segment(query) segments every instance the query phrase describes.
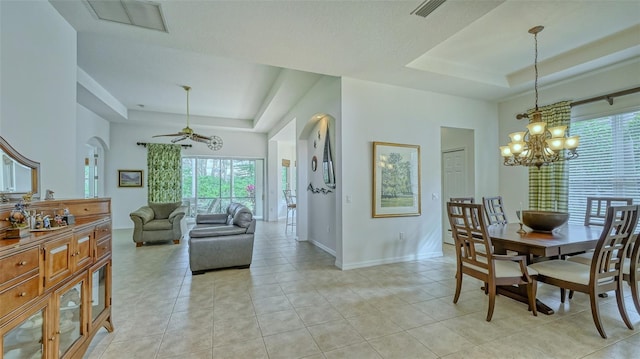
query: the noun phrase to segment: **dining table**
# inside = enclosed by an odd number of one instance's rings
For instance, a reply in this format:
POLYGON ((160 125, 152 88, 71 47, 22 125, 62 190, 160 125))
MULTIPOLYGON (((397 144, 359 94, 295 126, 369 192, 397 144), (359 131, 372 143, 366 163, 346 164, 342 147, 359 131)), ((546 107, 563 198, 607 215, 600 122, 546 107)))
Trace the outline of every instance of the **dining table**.
MULTIPOLYGON (((505 254, 509 251, 514 251, 521 255, 526 255, 528 264, 543 260, 562 258, 567 255, 581 253, 595 248, 603 228, 596 226, 586 226, 578 224, 567 223, 549 232, 540 232, 529 229, 525 226, 523 233, 518 232, 522 225, 516 223, 490 225, 487 229, 496 254, 505 254)), ((528 304, 525 287, 498 287, 498 293, 528 304)), ((554 314, 553 310, 541 301, 536 300, 537 310, 545 314, 554 314)))

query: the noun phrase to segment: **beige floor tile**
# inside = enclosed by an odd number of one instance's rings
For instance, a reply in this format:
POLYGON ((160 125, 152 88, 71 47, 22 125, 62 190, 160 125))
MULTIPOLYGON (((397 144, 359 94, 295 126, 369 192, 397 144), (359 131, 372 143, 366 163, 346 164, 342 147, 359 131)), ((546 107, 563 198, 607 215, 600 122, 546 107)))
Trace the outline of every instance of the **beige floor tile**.
POLYGON ((383 359, 370 344, 366 342, 360 343, 337 349, 323 353, 326 359, 354 359, 358 358, 367 359, 383 359))
POLYGON ((295 309, 301 319, 302 319, 306 326, 310 326, 327 322, 344 319, 342 315, 332 307, 329 304, 324 306, 315 307, 304 307, 295 309))
POLYGON ((255 339, 262 339, 262 334, 256 317, 242 317, 240 318, 236 318, 224 320, 218 320, 214 321, 213 334, 213 346, 215 347, 244 342, 255 339))
POLYGON ((413 337, 405 332, 398 333, 385 336, 369 341, 372 347, 386 359, 408 359, 412 358, 419 359, 437 358, 436 354, 435 354, 413 337))
POLYGON ((297 330, 264 337, 264 342, 270 359, 292 359, 301 358, 317 354, 321 354, 321 352, 317 345, 309 333, 307 329, 297 329, 297 330))
POLYGON ((441 323, 435 323, 408 330, 407 332, 423 344, 438 356, 444 356, 474 347, 475 345, 460 335, 449 329, 441 323))
POLYGON ((162 341, 162 335, 156 335, 131 340, 111 343, 106 349, 101 358, 108 359, 119 359, 124 358, 139 359, 154 358, 156 355, 162 341))
POLYGON ((343 320, 334 321, 307 327, 312 336, 322 351, 329 351, 353 344, 359 343, 364 341, 364 339, 346 320, 342 319, 343 320))
POLYGON ((367 339, 370 339, 395 333, 402 331, 402 328, 380 313, 375 313, 371 314, 347 318, 347 320, 358 332, 362 336, 367 339))
POLYGON ((293 309, 260 315, 258 315, 257 319, 263 336, 266 336, 289 331, 305 327, 304 323, 293 309))
POLYGON ((258 338, 242 342, 233 343, 220 346, 213 348, 212 353, 213 358, 218 359, 268 359, 269 357, 266 350, 266 347, 262 338, 263 337, 258 338))
POLYGON ((202 327, 204 328, 190 329, 185 329, 165 332, 159 351, 164 355, 177 355, 194 352, 197 352, 211 349, 213 345, 212 334, 212 327, 202 327))
POLYGON ((265 314, 287 310, 292 310, 293 306, 289 302, 285 295, 280 295, 278 296, 256 299, 253 302, 254 308, 257 315, 265 314))
POLYGON ((381 314, 386 317, 405 330, 436 322, 436 320, 412 305, 407 304, 382 310, 381 309, 381 314))

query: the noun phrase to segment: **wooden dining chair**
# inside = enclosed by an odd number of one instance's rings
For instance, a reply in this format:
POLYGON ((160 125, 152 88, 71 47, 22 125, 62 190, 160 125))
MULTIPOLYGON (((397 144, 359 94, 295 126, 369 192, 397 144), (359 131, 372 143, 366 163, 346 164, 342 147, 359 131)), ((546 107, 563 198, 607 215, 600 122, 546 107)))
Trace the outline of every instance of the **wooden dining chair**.
POLYGON ((605 220, 607 208, 611 206, 628 205, 633 205, 633 198, 617 197, 587 197, 586 202, 585 220, 584 223, 585 226, 596 225, 603 226, 605 220))
POLYGON ((493 197, 483 197, 482 201, 483 201, 484 208, 487 218, 489 225, 498 224, 507 224, 508 222, 504 208, 503 201, 501 196, 495 196, 493 197))
POLYGON ((598 294, 614 290, 619 311, 622 318, 629 329, 633 330, 633 326, 627 314, 624 302, 623 289, 622 269, 626 251, 637 224, 639 207, 635 205, 631 206, 611 206, 607 210, 604 227, 595 249, 591 264, 587 266, 583 264, 560 259, 539 262, 530 265, 529 268, 535 269, 538 273, 536 277, 538 281, 559 287, 561 291, 561 301, 564 302, 564 291, 567 289, 588 294, 590 299, 592 316, 597 329, 602 338, 607 338, 599 315, 598 294))
POLYGON ((640 244, 639 240, 640 234, 636 233, 633 237, 629 250, 631 255, 624 259, 623 270, 623 280, 627 282, 630 287, 632 294, 632 298, 637 312, 640 313, 640 296, 638 283, 640 282, 640 244))
MULTIPOLYGON (((603 226, 605 221, 606 213, 607 209, 611 206, 622 205, 633 205, 633 199, 624 197, 587 197, 586 202, 585 220, 584 223, 585 226, 603 226)), ((593 254, 592 250, 584 253, 568 256, 566 259, 573 262, 581 263, 587 265, 591 265, 593 254)), ((599 297, 607 297, 607 293, 602 293, 599 297)), ((573 296, 573 291, 570 291, 569 296, 570 300, 573 296)), ((633 246, 630 243, 630 248, 633 246)))
POLYGON ((452 302, 456 304, 460 296, 463 278, 464 274, 484 282, 486 291, 489 296, 489 305, 486 320, 491 321, 494 310, 497 286, 526 285, 529 302, 529 308, 535 317, 537 315, 535 299, 536 283, 532 276, 537 273, 528 269, 526 265, 526 256, 494 255, 490 236, 487 231, 487 227, 483 204, 478 204, 447 202, 447 212, 455 243, 457 263, 455 295, 452 302), (483 246, 483 250, 476 249, 483 246))

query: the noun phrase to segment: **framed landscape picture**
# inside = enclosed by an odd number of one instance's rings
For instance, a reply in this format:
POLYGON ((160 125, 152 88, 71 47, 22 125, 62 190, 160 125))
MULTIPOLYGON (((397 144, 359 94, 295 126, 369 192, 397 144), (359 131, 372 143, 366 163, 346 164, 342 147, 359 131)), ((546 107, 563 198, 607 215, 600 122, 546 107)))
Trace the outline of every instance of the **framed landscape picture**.
POLYGON ((143 170, 118 170, 118 187, 143 187, 143 170))
POLYGON ((372 206, 372 218, 383 217, 416 216, 421 215, 420 160, 420 145, 399 144, 383 142, 373 142, 373 183, 372 206))

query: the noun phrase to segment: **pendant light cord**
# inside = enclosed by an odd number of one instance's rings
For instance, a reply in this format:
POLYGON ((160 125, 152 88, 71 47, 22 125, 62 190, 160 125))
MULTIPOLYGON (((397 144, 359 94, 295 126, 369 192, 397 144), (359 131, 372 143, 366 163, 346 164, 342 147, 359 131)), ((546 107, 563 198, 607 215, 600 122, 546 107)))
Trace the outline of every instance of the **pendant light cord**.
POLYGON ((535 80, 534 84, 535 92, 535 110, 538 111, 538 66, 537 62, 538 60, 538 50, 537 37, 537 33, 538 32, 534 33, 535 51, 534 60, 535 80))

